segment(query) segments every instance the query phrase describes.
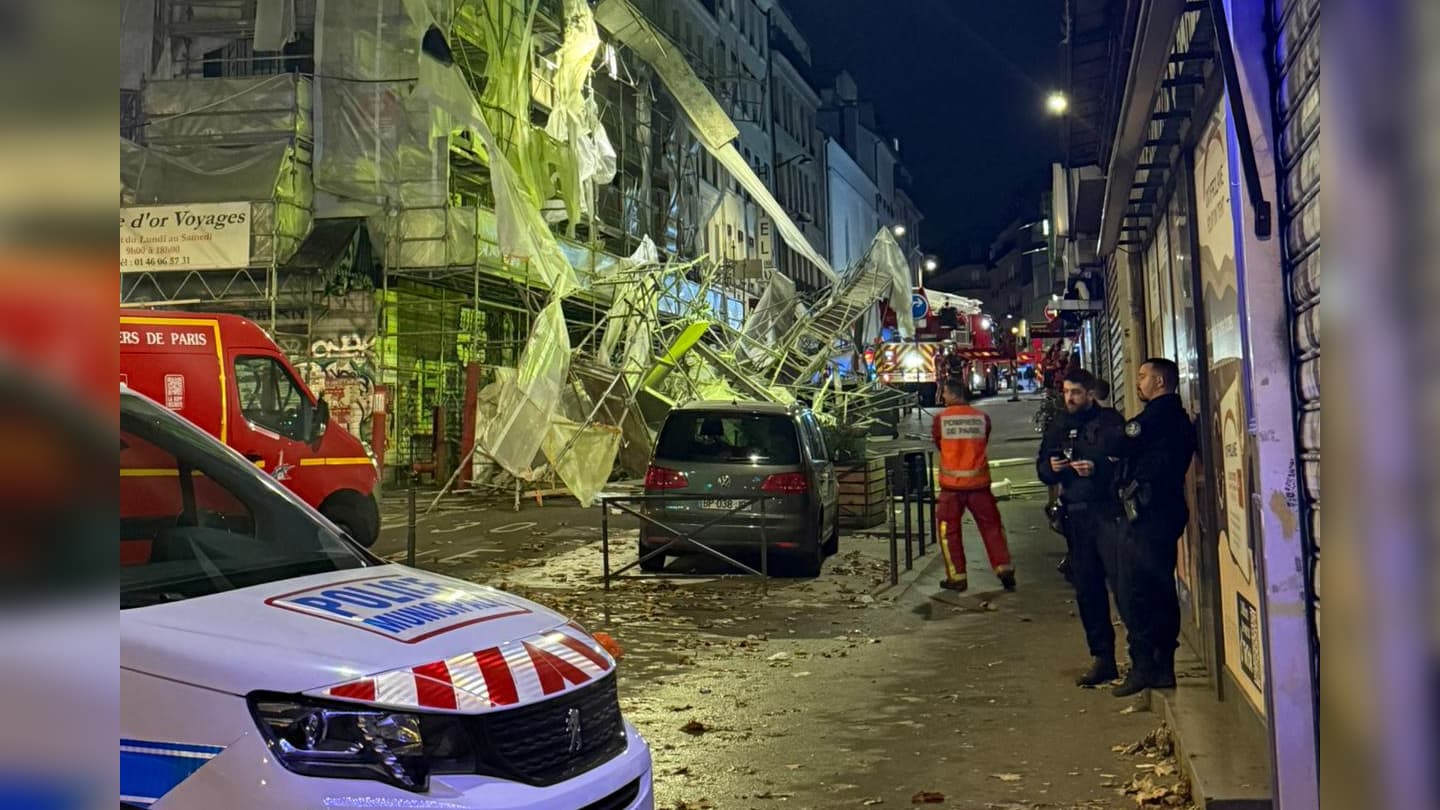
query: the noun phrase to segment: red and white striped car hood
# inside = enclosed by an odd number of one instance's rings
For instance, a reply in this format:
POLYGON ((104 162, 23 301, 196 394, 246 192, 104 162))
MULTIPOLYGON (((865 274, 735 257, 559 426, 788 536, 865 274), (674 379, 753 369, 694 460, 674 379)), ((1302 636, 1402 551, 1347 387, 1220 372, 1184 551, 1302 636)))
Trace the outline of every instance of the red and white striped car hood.
POLYGON ((316 696, 396 707, 481 713, 536 701, 582 686, 612 670, 615 664, 606 651, 577 626, 572 624, 538 635, 418 665, 403 667, 311 692, 316 696))
POLYGON ((614 661, 593 639, 565 618, 534 603, 489 587, 398 566, 387 566, 323 574, 121 612, 121 668, 239 695, 261 690, 314 695, 395 706, 477 712, 525 703, 581 686, 614 669, 614 661))

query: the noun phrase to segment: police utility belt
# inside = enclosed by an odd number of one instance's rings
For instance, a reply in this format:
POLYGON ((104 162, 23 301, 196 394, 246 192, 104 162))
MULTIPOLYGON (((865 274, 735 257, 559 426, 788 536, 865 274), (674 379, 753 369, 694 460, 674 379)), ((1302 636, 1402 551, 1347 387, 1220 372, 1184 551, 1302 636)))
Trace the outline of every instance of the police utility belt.
POLYGON ((1138 480, 1133 480, 1118 488, 1117 494, 1129 521, 1133 522, 1139 519, 1143 511, 1143 507, 1149 503, 1149 487, 1138 480))

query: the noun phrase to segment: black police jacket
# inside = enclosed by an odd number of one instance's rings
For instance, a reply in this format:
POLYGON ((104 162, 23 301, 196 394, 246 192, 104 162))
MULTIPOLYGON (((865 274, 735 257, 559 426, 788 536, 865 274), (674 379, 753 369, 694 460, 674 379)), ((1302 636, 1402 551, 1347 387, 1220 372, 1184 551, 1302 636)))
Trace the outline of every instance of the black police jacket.
POLYGON ((1117 482, 1122 489, 1135 482, 1135 495, 1143 514, 1161 511, 1187 511, 1184 484, 1197 444, 1196 429, 1178 394, 1168 394, 1150 401, 1139 415, 1124 424, 1118 434, 1111 434, 1114 440, 1112 454, 1122 459, 1117 482))
POLYGON ((1054 420, 1044 436, 1037 458, 1037 472, 1043 483, 1062 486, 1061 499, 1063 503, 1118 504, 1116 492, 1116 465, 1108 446, 1114 442, 1113 437, 1122 433, 1125 419, 1112 408, 1091 407, 1077 414, 1063 414, 1054 420), (1083 477, 1068 468, 1056 473, 1050 468, 1050 458, 1064 455, 1069 448, 1071 461, 1086 460, 1096 465, 1092 475, 1083 477))

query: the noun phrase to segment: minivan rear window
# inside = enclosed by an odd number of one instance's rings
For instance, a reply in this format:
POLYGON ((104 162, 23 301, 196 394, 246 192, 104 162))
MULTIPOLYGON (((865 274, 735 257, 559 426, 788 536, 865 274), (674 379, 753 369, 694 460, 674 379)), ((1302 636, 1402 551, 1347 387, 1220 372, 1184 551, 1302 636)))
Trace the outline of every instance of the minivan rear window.
POLYGON ((698 462, 745 463, 768 465, 787 465, 800 463, 800 452, 794 421, 787 415, 692 411, 677 411, 671 413, 660 435, 655 455, 657 459, 698 462))

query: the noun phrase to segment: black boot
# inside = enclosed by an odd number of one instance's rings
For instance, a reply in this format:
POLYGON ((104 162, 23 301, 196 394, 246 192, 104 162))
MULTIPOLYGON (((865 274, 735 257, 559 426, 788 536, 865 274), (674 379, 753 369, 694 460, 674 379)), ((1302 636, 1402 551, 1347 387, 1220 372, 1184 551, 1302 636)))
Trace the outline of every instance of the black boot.
POLYGON ((1118 677, 1117 667, 1113 657, 1097 656, 1092 659, 1092 665, 1088 671, 1076 679, 1076 685, 1083 687, 1094 687, 1112 681, 1118 677))
POLYGON ((1004 571, 998 574, 998 578, 1004 589, 1012 592, 1016 590, 1017 584, 1015 572, 1012 570, 1010 571, 1004 571))
POLYGON ((1167 653, 1157 652, 1154 657, 1155 661, 1155 666, 1152 676, 1151 688, 1167 689, 1176 687, 1175 663, 1174 662, 1175 654, 1173 650, 1167 653))
POLYGON ((1132 666, 1123 682, 1113 690, 1114 697, 1128 697, 1139 693, 1153 686, 1154 676, 1149 672, 1148 667, 1132 666))
POLYGON ((1060 573, 1066 582, 1072 585, 1074 584, 1074 578, 1071 561, 1068 553, 1057 566, 1056 570, 1060 573))

